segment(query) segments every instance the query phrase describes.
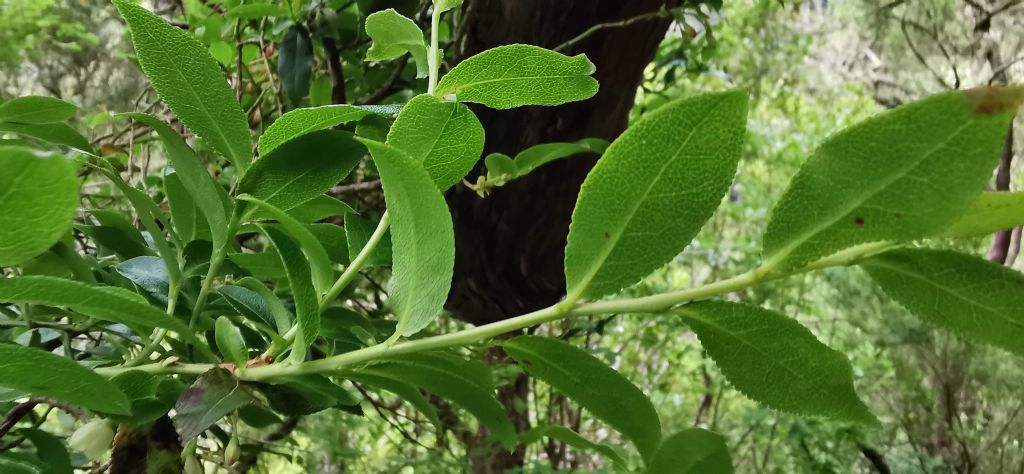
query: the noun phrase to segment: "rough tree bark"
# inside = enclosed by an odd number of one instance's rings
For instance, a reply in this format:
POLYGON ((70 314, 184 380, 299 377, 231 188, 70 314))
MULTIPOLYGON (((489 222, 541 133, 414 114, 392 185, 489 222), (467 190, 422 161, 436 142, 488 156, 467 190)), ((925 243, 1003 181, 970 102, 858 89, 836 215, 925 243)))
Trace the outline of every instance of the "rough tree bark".
MULTIPOLYGON (((447 308, 458 318, 476 324, 485 324, 552 305, 564 296, 563 254, 570 218, 580 185, 596 161, 594 156, 578 156, 548 164, 527 177, 497 189, 484 200, 463 186, 457 186, 446 196, 452 212, 456 241, 455 273, 447 308)), ((535 144, 595 137, 612 140, 626 128, 636 89, 671 21, 653 17, 624 27, 601 29, 562 53, 573 55, 584 52, 595 65, 601 91, 589 101, 557 107, 531 107, 502 111, 479 108, 474 109, 487 131, 485 153, 498 152, 512 155, 535 144)), ((464 58, 493 47, 521 42, 553 49, 597 25, 623 21, 660 10, 667 0, 470 0, 465 6, 466 26, 459 56, 464 58)), ((489 456, 472 456, 473 473, 498 473, 523 465, 523 449, 510 453, 497 449, 489 456)), ((499 390, 499 399, 505 404, 514 423, 520 431, 529 425, 527 414, 515 408, 528 394, 529 384, 524 376, 499 390)), ((501 354, 492 354, 489 358, 500 359, 501 354)), ((470 179, 482 171, 479 166, 470 179)))

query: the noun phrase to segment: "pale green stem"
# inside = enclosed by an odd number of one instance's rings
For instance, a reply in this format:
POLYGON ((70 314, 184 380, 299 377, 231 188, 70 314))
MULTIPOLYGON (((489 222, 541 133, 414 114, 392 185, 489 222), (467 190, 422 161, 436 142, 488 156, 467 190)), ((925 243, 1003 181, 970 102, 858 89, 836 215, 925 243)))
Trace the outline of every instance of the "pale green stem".
POLYGON ((367 261, 388 231, 390 224, 390 217, 387 211, 382 216, 374 232, 364 246, 338 279, 320 300, 319 309, 321 313, 336 299, 358 275, 365 265, 367 261))
POLYGON ((433 94, 437 84, 439 72, 439 61, 438 38, 438 33, 441 13, 440 9, 435 6, 433 10, 431 21, 431 37, 430 46, 427 53, 428 68, 429 70, 427 94, 433 94))
POLYGON ((225 242, 218 248, 214 249, 211 259, 208 271, 203 281, 193 309, 189 323, 189 329, 193 331, 205 306, 208 297, 217 274, 226 257, 229 248, 240 223, 240 217, 237 212, 233 212, 228 226, 227 237, 225 242))
MULTIPOLYGON (((390 223, 390 215, 385 212, 372 235, 364 246, 338 279, 319 301, 319 312, 321 313, 329 307, 358 275, 389 229, 390 223)), ((282 352, 291 346, 297 333, 297 326, 292 326, 282 337, 281 343, 270 346, 263 355, 275 358, 282 352)))
MULTIPOLYGON (((152 353, 159 347, 167 333, 167 330, 163 328, 158 328, 153 333, 149 342, 144 346, 140 352, 125 364, 126 367, 131 367, 139 365, 147 361, 152 353)), ((179 282, 172 282, 168 291, 168 301, 165 313, 169 316, 174 317, 174 313, 176 309, 176 304, 180 287, 179 282)))
MULTIPOLYGON (((567 309, 560 303, 547 308, 513 318, 448 334, 396 343, 392 345, 380 344, 327 358, 290 365, 279 364, 250 368, 237 376, 242 380, 265 381, 293 375, 339 373, 355 365, 383 358, 453 347, 473 345, 503 334, 559 319, 589 315, 624 313, 659 313, 685 303, 730 293, 765 282, 829 267, 850 265, 894 246, 890 241, 857 246, 789 272, 771 271, 761 268, 701 287, 639 298, 612 300, 579 304, 567 309)), ((173 373, 196 374, 213 367, 207 364, 193 364, 171 365, 154 364, 134 368, 152 373, 173 373)), ((110 377, 127 369, 121 367, 95 369, 100 373, 110 377)))

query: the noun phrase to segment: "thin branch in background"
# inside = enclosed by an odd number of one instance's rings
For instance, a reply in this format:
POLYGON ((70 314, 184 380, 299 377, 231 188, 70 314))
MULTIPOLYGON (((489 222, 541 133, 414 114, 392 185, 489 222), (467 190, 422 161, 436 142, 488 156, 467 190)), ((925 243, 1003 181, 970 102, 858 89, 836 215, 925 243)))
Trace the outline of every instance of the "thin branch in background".
MULTIPOLYGON (((282 440, 291 434, 298 425, 301 417, 295 416, 291 416, 286 418, 276 430, 263 439, 262 444, 271 444, 282 440)), ((265 451, 255 449, 253 450, 245 450, 237 463, 234 467, 234 472, 243 474, 249 471, 255 464, 260 454, 265 451)))
POLYGON ((35 407, 44 401, 42 399, 32 398, 27 401, 18 404, 11 408, 1 422, 0 420, 0 438, 2 438, 22 419, 32 413, 35 407))
POLYGON ((321 39, 327 61, 327 66, 332 85, 331 99, 333 104, 343 104, 347 103, 344 74, 341 62, 340 52, 333 38, 325 36, 321 39))
POLYGON ((381 182, 378 178, 378 180, 367 181, 344 185, 336 186, 329 191, 329 194, 333 196, 339 196, 362 193, 364 192, 380 190, 381 188, 381 182))
POLYGON ((883 455, 875 449, 862 444, 858 444, 858 449, 875 470, 879 474, 891 474, 892 471, 886 462, 883 455))
POLYGON ((356 105, 372 105, 377 104, 388 96, 393 93, 392 88, 404 69, 408 62, 410 55, 406 54, 397 62, 391 75, 372 93, 368 96, 362 99, 356 101, 356 105))
POLYGON ((235 84, 236 100, 241 103, 242 91, 242 73, 243 69, 242 60, 242 50, 243 46, 241 40, 241 20, 237 20, 235 26, 236 69, 235 74, 235 84))
MULTIPOLYGON (((996 174, 995 190, 1005 192, 1010 190, 1011 168, 1013 156, 1013 139, 1014 131, 1012 121, 1011 123, 1004 144, 1002 155, 996 174)), ((1002 264, 1006 264, 1009 254, 1012 234, 1012 230, 1008 229, 997 233, 993 236, 993 240, 986 256, 987 260, 1002 264)))
POLYGON ((958 71, 952 59, 941 43, 937 36, 922 25, 902 17, 900 21, 901 30, 906 40, 908 46, 916 58, 933 76, 940 85, 946 89, 958 89, 960 85, 960 79, 958 71), (955 83, 951 86, 940 73, 932 68, 911 37, 907 26, 911 26, 927 35, 939 48, 951 66, 955 79, 955 83))
POLYGON ((987 83, 991 85, 997 80, 1003 77, 1002 82, 1006 82, 1004 77, 1008 69, 1014 65, 1024 60, 1024 56, 1020 56, 994 68, 990 78, 987 83))
POLYGON ((669 11, 663 9, 658 11, 642 14, 634 17, 619 21, 603 23, 595 25, 589 28, 582 33, 554 48, 554 51, 562 52, 579 43, 596 32, 607 29, 620 28, 627 27, 640 22, 661 18, 666 18, 670 16, 669 11))

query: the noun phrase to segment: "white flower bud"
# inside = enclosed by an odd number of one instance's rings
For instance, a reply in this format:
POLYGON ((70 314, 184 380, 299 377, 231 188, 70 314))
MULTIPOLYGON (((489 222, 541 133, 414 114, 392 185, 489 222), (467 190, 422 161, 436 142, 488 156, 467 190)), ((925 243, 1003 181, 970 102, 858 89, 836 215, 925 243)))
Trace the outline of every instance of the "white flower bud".
POLYGON ((230 466, 237 462, 241 454, 241 450, 238 442, 236 437, 232 437, 229 442, 225 449, 224 456, 225 466, 230 466))
POLYGON ((89 459, 94 461, 100 459, 110 450, 114 436, 114 431, 107 420, 96 418, 76 430, 69 439, 68 444, 71 448, 82 453, 89 459))

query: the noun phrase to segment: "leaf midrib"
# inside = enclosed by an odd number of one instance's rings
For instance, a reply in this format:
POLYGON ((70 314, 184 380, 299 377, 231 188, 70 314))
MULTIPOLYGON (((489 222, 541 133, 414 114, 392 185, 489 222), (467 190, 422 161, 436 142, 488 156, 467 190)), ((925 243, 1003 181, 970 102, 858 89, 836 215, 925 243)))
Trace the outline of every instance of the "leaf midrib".
POLYGON ((958 128, 938 144, 927 152, 921 155, 919 159, 913 161, 893 175, 890 179, 882 180, 878 186, 868 188, 866 193, 855 199, 848 201, 852 204, 845 206, 839 206, 840 210, 824 220, 818 225, 813 227, 790 241, 790 243, 774 253, 771 257, 765 256, 765 263, 762 267, 769 268, 774 267, 787 259, 792 252, 807 242, 813 237, 837 223, 845 216, 877 195, 888 188, 894 183, 904 178, 912 171, 928 160, 933 154, 959 136, 963 130, 975 124, 976 120, 972 118, 958 128))
POLYGON ((578 294, 581 296, 586 293, 587 288, 604 266, 608 258, 618 245, 621 238, 626 229, 632 221, 641 205, 646 201, 651 191, 659 182, 666 168, 677 160, 696 133, 699 128, 703 126, 726 101, 726 97, 722 96, 710 109, 691 129, 689 133, 682 143, 659 170, 655 178, 650 181, 647 187, 638 199, 633 200, 632 208, 626 215, 628 216, 610 238, 605 239, 606 244, 599 257, 592 260, 591 271, 568 293, 572 295, 578 294))
MULTIPOLYGON (((169 64, 175 64, 175 67, 171 67, 185 85, 183 89, 190 93, 200 106, 194 108, 200 111, 209 121, 215 134, 222 140, 227 150, 232 156, 226 157, 231 161, 235 162, 244 169, 246 164, 243 157, 234 156, 236 151, 222 129, 218 125, 219 121, 214 118, 209 112, 204 101, 193 86, 192 82, 182 74, 181 69, 174 61, 169 61, 169 64)), ((170 57, 170 52, 163 48, 163 42, 161 41, 147 29, 144 29, 137 34, 143 34, 149 37, 155 44, 154 50, 159 51, 166 61, 170 57)), ((142 56, 138 56, 141 63, 145 66, 146 61, 142 60, 142 56)), ((133 8, 142 8, 133 4, 133 8)), ((134 35, 138 29, 132 29, 134 35)))
POLYGON ((1024 330, 1024 322, 1014 320, 1005 316, 1005 312, 975 300, 956 291, 952 288, 942 284, 921 274, 878 260, 872 260, 861 264, 863 266, 874 266, 884 268, 899 274, 904 275, 929 284, 942 291, 962 301, 980 308, 1009 324, 1020 329, 1024 330))

